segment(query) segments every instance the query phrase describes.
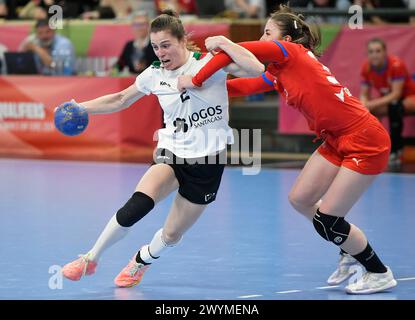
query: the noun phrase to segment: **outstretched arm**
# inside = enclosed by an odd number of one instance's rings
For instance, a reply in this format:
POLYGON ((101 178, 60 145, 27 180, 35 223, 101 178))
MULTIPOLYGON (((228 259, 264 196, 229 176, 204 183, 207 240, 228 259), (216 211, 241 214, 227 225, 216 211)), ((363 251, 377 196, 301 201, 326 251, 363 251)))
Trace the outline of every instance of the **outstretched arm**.
POLYGON ((207 79, 220 69, 225 67, 231 63, 234 59, 238 59, 238 55, 235 49, 238 45, 252 52, 259 61, 264 62, 276 62, 280 63, 285 61, 288 57, 288 54, 282 43, 278 41, 252 41, 250 42, 244 42, 236 44, 234 43, 229 45, 223 46, 223 52, 221 52, 216 55, 192 78, 192 81, 195 86, 201 86, 206 79, 207 79))
POLYGON ((234 63, 229 64, 223 69, 227 72, 237 76, 253 77, 260 76, 265 70, 264 65, 256 59, 254 55, 249 51, 243 47, 233 42, 227 38, 223 36, 215 36, 209 37, 205 40, 205 45, 208 51, 217 51, 222 50, 228 54, 234 63))
POLYGON ((226 84, 227 84, 228 95, 232 97, 243 96, 254 94, 261 93, 269 91, 274 90, 273 83, 269 74, 263 73, 260 77, 252 78, 242 78, 227 80, 226 84))
POLYGON ((107 95, 91 100, 79 103, 86 108, 89 114, 104 114, 108 113, 117 112, 127 108, 132 104, 139 99, 144 96, 144 93, 138 91, 136 85, 134 84, 122 91, 115 93, 107 95))

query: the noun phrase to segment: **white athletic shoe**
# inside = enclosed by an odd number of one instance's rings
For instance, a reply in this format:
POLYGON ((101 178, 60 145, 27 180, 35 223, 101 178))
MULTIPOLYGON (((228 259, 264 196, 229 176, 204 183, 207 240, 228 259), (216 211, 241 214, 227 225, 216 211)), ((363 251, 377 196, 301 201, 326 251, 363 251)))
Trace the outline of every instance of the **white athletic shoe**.
POLYGON ((341 254, 340 256, 339 263, 337 268, 328 279, 327 281, 328 285, 337 285, 345 281, 351 277, 356 271, 356 269, 351 267, 359 265, 359 263, 355 258, 348 254, 341 254))
POLYGON ((358 280, 354 283, 348 285, 345 289, 347 293, 352 294, 370 294, 383 291, 396 286, 398 282, 394 278, 392 272, 388 266, 387 268, 387 272, 383 273, 377 273, 367 272, 358 280))

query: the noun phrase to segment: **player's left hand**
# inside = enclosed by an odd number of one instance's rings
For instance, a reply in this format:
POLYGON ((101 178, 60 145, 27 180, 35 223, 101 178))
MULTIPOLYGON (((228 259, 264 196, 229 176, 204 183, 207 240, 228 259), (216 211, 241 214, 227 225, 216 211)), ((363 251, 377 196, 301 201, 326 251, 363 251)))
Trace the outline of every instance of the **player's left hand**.
MULTIPOLYGON (((71 99, 70 102, 71 103, 75 105, 77 105, 81 106, 78 102, 77 103, 75 99, 71 99)), ((54 112, 56 112, 56 110, 57 110, 59 106, 58 106, 54 108, 54 112)), ((62 104, 66 103, 68 102, 65 102, 62 104)))
POLYGON ((197 87, 193 84, 192 80, 192 76, 190 75, 182 75, 178 77, 177 88, 179 91, 183 91, 187 89, 191 89, 197 87))

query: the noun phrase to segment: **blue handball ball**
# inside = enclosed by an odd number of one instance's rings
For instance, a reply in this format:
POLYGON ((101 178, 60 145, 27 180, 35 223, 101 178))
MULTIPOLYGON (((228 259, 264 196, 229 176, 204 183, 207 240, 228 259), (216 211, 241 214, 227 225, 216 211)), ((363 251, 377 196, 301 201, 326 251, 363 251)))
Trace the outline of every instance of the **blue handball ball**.
POLYGON ((89 120, 87 111, 86 111, 85 107, 73 102, 66 102, 57 107, 54 114, 54 122, 56 127, 59 131, 65 135, 70 136, 75 136, 80 134, 86 129, 89 120))

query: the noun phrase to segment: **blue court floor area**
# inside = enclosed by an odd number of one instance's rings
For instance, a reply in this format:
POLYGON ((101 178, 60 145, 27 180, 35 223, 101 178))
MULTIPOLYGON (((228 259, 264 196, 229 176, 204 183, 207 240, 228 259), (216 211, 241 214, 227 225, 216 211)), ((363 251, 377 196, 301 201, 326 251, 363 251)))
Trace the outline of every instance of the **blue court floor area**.
POLYGON ((162 226, 174 196, 163 201, 147 216, 135 226, 128 236, 108 250, 102 258, 95 275, 73 282, 61 278, 59 271, 61 266, 88 251, 110 218, 130 197, 138 181, 148 166, 136 164, 0 159, 0 299, 127 299, 162 300, 201 299, 219 300, 290 299, 356 300, 377 299, 415 299, 415 175, 385 173, 379 177, 349 214, 348 219, 364 230, 373 247, 384 262, 391 267, 399 285, 386 293, 364 296, 346 295, 342 286, 328 288, 325 281, 337 266, 338 249, 319 237, 309 222, 290 207, 287 195, 299 171, 284 169, 263 169, 257 176, 243 176, 241 168, 226 168, 217 200, 208 207, 201 218, 185 236, 180 245, 165 254, 150 267, 139 286, 127 289, 116 288, 113 279, 142 245, 149 242, 156 231, 162 226))

